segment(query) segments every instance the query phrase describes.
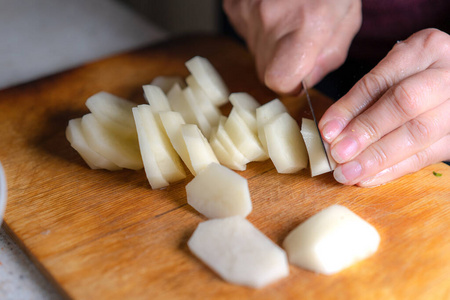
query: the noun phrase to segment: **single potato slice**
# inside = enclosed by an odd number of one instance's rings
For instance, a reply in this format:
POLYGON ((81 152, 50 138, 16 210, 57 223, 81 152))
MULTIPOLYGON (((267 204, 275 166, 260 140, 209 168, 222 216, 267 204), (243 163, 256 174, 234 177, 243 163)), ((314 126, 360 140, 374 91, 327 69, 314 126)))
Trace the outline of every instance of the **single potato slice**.
POLYGON ((221 164, 231 169, 235 170, 242 171, 246 169, 246 164, 239 164, 239 162, 233 160, 233 155, 227 151, 227 150, 221 142, 217 137, 217 128, 214 128, 211 133, 210 137, 209 142, 216 156, 220 163, 221 164))
POLYGON ((96 152, 90 148, 86 140, 83 135, 81 127, 81 118, 77 118, 69 121, 68 125, 66 129, 66 137, 72 146, 79 154, 85 161, 91 169, 106 169, 112 171, 121 170, 121 168, 96 152))
POLYGON ((144 163, 144 167, 150 184, 153 188, 160 188, 164 181, 159 180, 159 173, 169 183, 184 179, 186 176, 183 166, 178 155, 174 149, 163 127, 158 114, 153 111, 151 106, 144 104, 132 109, 136 122, 136 126, 138 131, 139 143, 140 148, 144 163))
POLYGON ((228 102, 228 97, 229 93, 228 89, 220 75, 208 59, 198 56, 196 56, 191 59, 185 63, 186 66, 190 72, 209 98, 216 106, 220 106, 228 102))
POLYGON ((230 94, 229 99, 233 106, 249 128, 257 137, 257 135, 256 109, 261 106, 259 102, 247 93, 241 92, 239 93, 234 93, 230 94))
POLYGON ((86 105, 90 111, 95 117, 97 121, 101 123, 103 127, 107 127, 111 131, 115 132, 124 137, 128 137, 137 139, 136 129, 131 109, 137 105, 135 103, 106 92, 100 92, 93 95, 86 100, 86 105))
POLYGON ((252 211, 252 205, 247 180, 235 172, 226 167, 216 163, 211 163, 203 170, 186 186, 187 202, 199 212, 208 218, 223 218, 237 215, 245 217, 252 211))
POLYGON ((189 108, 192 112, 194 116, 194 122, 190 124, 194 124, 198 125, 204 136, 208 138, 210 134, 211 128, 211 126, 208 120, 202 110, 199 104, 195 95, 190 87, 186 87, 182 92, 183 92, 184 98, 189 108))
POLYGON ((181 128, 182 135, 187 149, 192 167, 197 174, 207 167, 211 163, 219 163, 210 145, 207 140, 201 132, 197 125, 193 124, 183 124, 181 128))
POLYGON ((261 145, 259 140, 255 134, 253 133, 240 116, 237 111, 233 108, 230 113, 225 123, 224 127, 237 149, 250 161, 263 161, 268 159, 267 153, 261 145))
POLYGON ((264 126, 264 131, 268 149, 269 156, 274 164, 278 173, 294 173, 307 167, 308 161, 308 156, 304 141, 300 132, 300 128, 295 120, 286 112, 277 116, 264 126))
POLYGON ((200 223, 192 236, 188 242, 188 247, 198 258, 225 280, 234 284, 248 286, 254 288, 261 288, 282 278, 289 274, 289 268, 285 252, 256 228, 251 223, 241 216, 235 216, 227 218, 210 220, 200 223))
POLYGON ((146 101, 151 105, 152 109, 153 112, 168 111, 172 110, 172 109, 167 98, 165 94, 161 88, 155 85, 144 85, 143 88, 146 101))
POLYGON ((311 172, 312 177, 326 173, 331 171, 335 169, 336 165, 335 161, 332 157, 329 150, 329 143, 324 142, 325 147, 328 153, 326 154, 323 148, 321 138, 314 121, 309 119, 303 118, 302 121, 301 133, 306 146, 309 157, 310 166, 311 172), (328 165, 327 156, 330 162, 332 168, 328 165))
POLYGON ((290 232, 283 243, 283 247, 286 251, 290 262, 303 268, 319 273, 330 275, 338 272, 366 258, 375 253, 379 245, 380 237, 376 229, 360 217, 344 206, 338 205, 332 205, 311 217, 290 232))
POLYGON ((264 126, 273 118, 278 115, 282 113, 287 112, 285 105, 278 99, 273 99, 273 100, 261 106, 256 109, 256 117, 258 136, 260 140, 262 146, 267 152, 267 144, 264 131, 264 126))
POLYGON ((82 133, 91 149, 115 164, 120 167, 137 170, 142 168, 143 164, 138 143, 134 138, 125 138, 118 133, 112 131, 110 126, 103 126, 95 117, 92 113, 82 116, 81 125, 82 133))
POLYGON ((183 89, 186 85, 185 81, 184 81, 183 77, 179 76, 157 76, 152 80, 150 84, 153 85, 160 87, 163 92, 166 93, 176 84, 178 84, 183 89))

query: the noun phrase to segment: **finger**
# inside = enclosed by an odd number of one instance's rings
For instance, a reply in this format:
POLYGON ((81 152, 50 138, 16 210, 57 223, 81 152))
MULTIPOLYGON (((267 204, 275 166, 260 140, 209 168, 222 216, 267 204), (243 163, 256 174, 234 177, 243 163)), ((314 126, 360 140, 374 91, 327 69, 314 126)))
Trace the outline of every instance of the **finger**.
POLYGON ((385 135, 407 122, 415 118, 419 115, 438 106, 447 100, 448 95, 450 95, 450 74, 447 70, 439 69, 427 69, 427 70, 411 76, 391 88, 374 104, 351 121, 331 145, 331 153, 334 159, 339 163, 343 163, 352 159, 373 143, 377 141, 385 135))
POLYGON ((447 135, 426 149, 392 166, 373 176, 360 181, 357 185, 363 187, 371 187, 380 185, 394 180, 403 176, 417 171, 429 165, 450 159, 450 136, 447 135))
POLYGON ((360 181, 364 178, 372 176, 425 149, 450 133, 450 118, 448 118, 450 110, 450 99, 438 107, 421 115, 398 128, 381 139, 369 147, 353 160, 349 162, 339 165, 334 172, 334 177, 338 182, 351 185, 360 181))
POLYGON ((448 49, 448 35, 435 29, 427 29, 419 32, 413 35, 405 41, 397 43, 382 61, 372 70, 356 83, 354 87, 343 97, 329 108, 322 117, 319 123, 319 128, 325 140, 330 144, 337 137, 353 118, 363 112, 383 95, 389 88, 415 73, 421 72, 437 62, 442 57, 446 57, 445 49, 448 49))

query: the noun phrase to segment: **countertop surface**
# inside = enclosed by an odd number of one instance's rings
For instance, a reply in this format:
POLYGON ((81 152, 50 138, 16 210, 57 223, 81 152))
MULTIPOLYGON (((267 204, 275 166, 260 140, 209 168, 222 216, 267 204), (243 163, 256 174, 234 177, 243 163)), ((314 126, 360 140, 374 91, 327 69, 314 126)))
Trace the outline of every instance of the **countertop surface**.
MULTIPOLYGON (((169 35, 163 30, 158 28, 121 3, 111 0, 95 0, 60 1, 52 0, 28 1, 0 0, 0 66, 0 90, 12 86, 30 81, 117 53, 127 51, 165 39, 169 35)), ((11 299, 46 300, 61 299, 60 294, 43 276, 2 228, 0 234, 0 299, 7 300, 11 299)))

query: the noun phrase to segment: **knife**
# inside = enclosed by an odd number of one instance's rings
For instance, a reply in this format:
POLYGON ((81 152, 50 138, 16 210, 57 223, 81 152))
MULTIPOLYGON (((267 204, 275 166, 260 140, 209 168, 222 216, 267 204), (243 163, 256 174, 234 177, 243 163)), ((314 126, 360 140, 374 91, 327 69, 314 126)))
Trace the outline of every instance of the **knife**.
POLYGON ((318 122, 316 117, 314 111, 309 93, 308 94, 308 90, 304 80, 302 82, 303 89, 305 92, 308 104, 313 117, 314 122, 318 131, 322 146, 327 160, 330 170, 334 170, 333 169, 330 162, 325 145, 318 126, 318 122))

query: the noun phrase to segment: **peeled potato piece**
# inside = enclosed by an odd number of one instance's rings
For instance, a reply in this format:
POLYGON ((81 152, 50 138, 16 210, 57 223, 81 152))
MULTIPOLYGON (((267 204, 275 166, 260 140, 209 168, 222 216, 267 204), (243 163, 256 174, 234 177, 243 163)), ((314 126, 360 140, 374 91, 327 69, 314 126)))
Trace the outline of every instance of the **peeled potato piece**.
POLYGON ((207 140, 203 135, 197 125, 193 124, 186 124, 181 127, 182 136, 185 142, 186 146, 192 166, 196 174, 197 174, 207 167, 211 163, 219 163, 210 145, 207 140))
POLYGON ((245 217, 252 211, 252 205, 247 180, 233 171, 226 167, 216 163, 211 163, 203 170, 190 182, 186 185, 187 202, 199 212, 208 218, 223 218, 237 215, 245 217))
POLYGON ((210 132, 211 130, 211 126, 208 120, 201 109, 201 108, 191 88, 187 87, 182 91, 186 102, 192 112, 194 116, 194 122, 191 124, 197 124, 200 129, 205 137, 209 137, 210 132))
POLYGON ((172 109, 167 98, 165 94, 161 88, 155 85, 144 85, 143 88, 145 97, 147 101, 151 106, 153 112, 168 111, 172 110, 172 109))
POLYGON ((86 102, 86 105, 91 112, 100 123, 111 130, 118 133, 122 136, 127 137, 131 137, 137 139, 136 129, 131 109, 136 106, 136 104, 127 100, 106 92, 99 92, 88 98, 86 102))
POLYGON ((160 87, 163 92, 166 93, 172 88, 174 84, 178 84, 183 89, 186 85, 184 79, 180 76, 158 76, 154 78, 150 84, 153 85, 160 87))
POLYGON ((159 113, 161 121, 166 132, 174 148, 192 174, 195 175, 195 171, 192 166, 187 148, 184 140, 182 135, 181 128, 185 123, 185 122, 180 113, 173 111, 167 111, 159 113))
POLYGON ((83 116, 81 122, 82 133, 91 149, 120 167, 137 170, 142 168, 143 164, 137 141, 129 138, 125 138, 116 132, 111 131, 110 128, 103 126, 91 113, 83 116))
POLYGON ((247 286, 254 288, 260 288, 289 275, 289 268, 285 252, 251 224, 251 223, 241 216, 234 216, 227 218, 210 220, 200 223, 188 242, 189 249, 202 261, 222 278, 230 283, 247 286))
POLYGON ((261 145, 258 138, 256 136, 249 128, 239 115, 235 109, 233 108, 230 113, 224 127, 236 147, 248 160, 253 161, 263 161, 268 159, 268 155, 261 145))
POLYGON ((233 106, 252 132, 257 136, 256 109, 262 105, 258 102, 250 95, 247 93, 240 92, 242 93, 234 93, 230 94, 229 99, 233 106))
POLYGON ((256 109, 256 117, 258 132, 258 136, 262 146, 267 152, 267 143, 265 138, 264 127, 272 118, 282 113, 287 112, 285 105, 278 99, 273 99, 273 100, 261 106, 256 109))
POLYGON ((336 165, 335 160, 331 156, 329 150, 329 145, 325 141, 324 143, 330 163, 332 168, 328 165, 327 157, 323 148, 321 140, 320 135, 315 124, 313 120, 303 118, 302 121, 301 133, 303 137, 307 150, 309 157, 311 173, 312 177, 325 173, 330 172, 335 169, 336 165))
POLYGON ((269 156, 276 167, 278 173, 294 173, 307 167, 308 161, 308 156, 304 142, 297 122, 286 112, 277 116, 264 126, 264 131, 267 143, 269 156))
POLYGON ((228 117, 222 116, 220 120, 219 124, 215 132, 215 136, 229 154, 231 159, 237 166, 241 166, 244 170, 246 168, 246 164, 251 161, 245 157, 237 148, 226 131, 224 126, 228 117))
POLYGON ((360 217, 344 206, 338 205, 332 205, 311 217, 290 232, 283 243, 283 248, 287 251, 290 262, 303 268, 319 273, 330 275, 338 272, 347 267, 368 257, 376 252, 380 241, 380 237, 376 229, 360 217))
POLYGON ((209 98, 216 106, 220 106, 228 102, 228 97, 229 93, 228 89, 220 75, 210 62, 205 58, 198 56, 196 56, 191 59, 185 63, 185 65, 209 98))
POLYGON ((154 113, 150 105, 139 105, 137 108, 133 108, 133 112, 136 122, 139 140, 139 144, 143 158, 146 173, 152 188, 161 188, 165 182, 160 180, 159 175, 160 173, 164 180, 169 183, 183 179, 186 175, 182 164, 178 155, 171 144, 159 119, 159 115, 154 113))
POLYGON ((216 128, 212 130, 210 137, 209 142, 216 156, 220 163, 221 164, 231 169, 236 170, 242 171, 246 169, 246 164, 239 164, 239 162, 235 161, 234 161, 232 156, 222 144, 216 135, 217 131, 217 128, 216 128))
POLYGON ((73 147, 85 161, 91 169, 106 169, 112 171, 123 169, 113 163, 90 148, 88 144, 83 135, 81 128, 81 118, 77 118, 69 121, 68 125, 66 129, 66 137, 73 147))

